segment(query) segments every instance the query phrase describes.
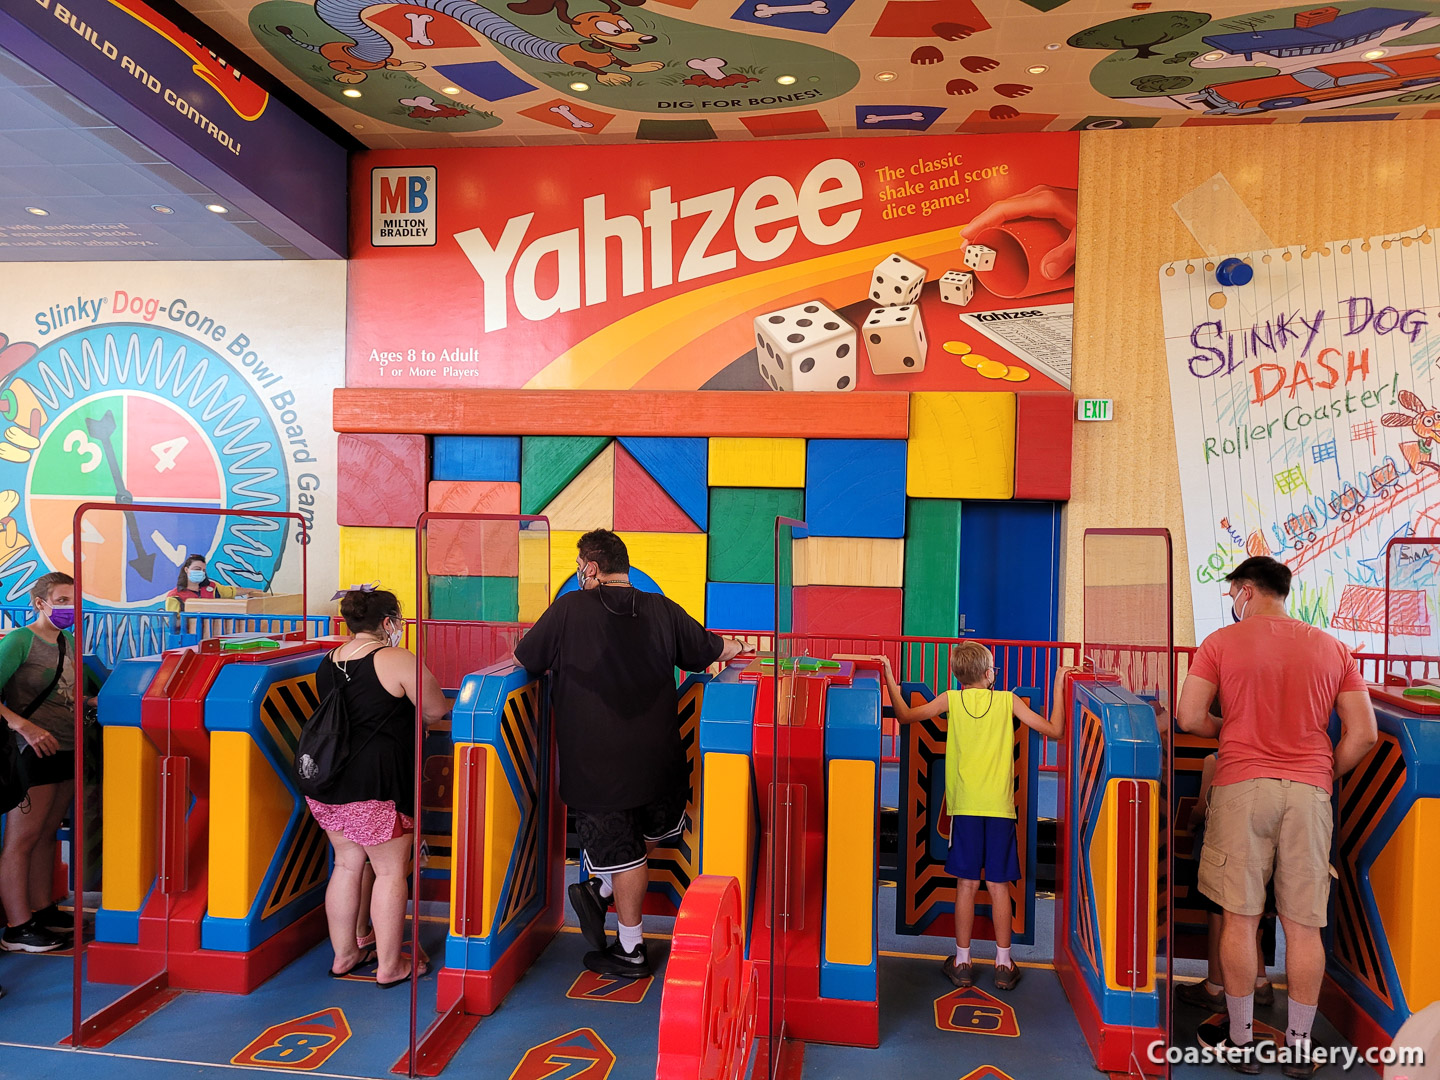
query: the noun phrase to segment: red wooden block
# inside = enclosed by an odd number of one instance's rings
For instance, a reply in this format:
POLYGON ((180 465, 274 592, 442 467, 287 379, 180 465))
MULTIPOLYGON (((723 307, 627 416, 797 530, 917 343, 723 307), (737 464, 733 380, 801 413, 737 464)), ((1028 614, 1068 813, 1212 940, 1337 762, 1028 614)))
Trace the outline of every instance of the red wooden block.
POLYGON ((337 519, 339 525, 403 528, 413 528, 419 515, 425 508, 429 461, 426 436, 410 434, 341 434, 338 438, 337 473, 337 519))
POLYGON ((699 528, 662 488, 659 484, 623 447, 617 444, 614 477, 614 530, 621 532, 701 532, 699 528))
POLYGON ((844 586, 805 586, 794 590, 793 613, 793 629, 796 634, 823 637, 872 636, 897 637, 901 635, 903 604, 903 590, 899 588, 844 586))
POLYGON ((805 134, 823 134, 829 131, 828 125, 818 110, 811 109, 802 111, 761 116, 740 116, 741 123, 756 137, 773 136, 793 136, 805 134))
POLYGON ((1068 392, 1020 392, 1017 396, 1015 478, 1014 498, 1063 501, 1070 499, 1073 431, 1075 403, 1074 395, 1068 392))
MULTIPOLYGON (((428 573, 434 575, 517 577, 519 564, 518 521, 456 521, 430 520, 427 524, 426 560, 428 573)), ((434 481, 429 484, 429 510, 458 513, 520 514, 520 484, 516 482, 482 481, 434 481)))

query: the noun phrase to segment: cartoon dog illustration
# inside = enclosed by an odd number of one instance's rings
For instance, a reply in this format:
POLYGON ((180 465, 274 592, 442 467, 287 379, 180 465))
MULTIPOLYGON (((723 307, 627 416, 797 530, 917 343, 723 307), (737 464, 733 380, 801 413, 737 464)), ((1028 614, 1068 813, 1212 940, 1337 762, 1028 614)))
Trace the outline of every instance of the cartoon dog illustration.
POLYGON ((1418 396, 1409 390, 1401 390, 1398 394, 1398 401, 1401 407, 1410 411, 1405 413, 1387 413, 1381 416, 1381 424, 1386 427, 1409 428, 1417 435, 1418 441, 1400 443, 1400 450, 1408 464, 1411 473, 1419 473, 1422 468, 1429 468, 1440 472, 1440 464, 1433 460, 1434 441, 1439 433, 1436 429, 1440 422, 1440 410, 1428 408, 1418 396))
MULTIPOLYGON (((531 0, 510 6, 521 14, 539 14, 554 10, 559 18, 584 38, 584 43, 566 43, 544 40, 470 0, 407 0, 410 4, 449 16, 502 47, 537 60, 589 70, 603 85, 619 85, 631 81, 630 73, 647 73, 663 68, 663 61, 623 64, 611 49, 634 50, 658 40, 653 36, 637 32, 627 20, 617 17, 620 9, 615 0, 602 0, 608 11, 569 15, 567 0, 531 0), (605 69, 613 66, 620 68, 616 73, 605 69)), ((344 83, 362 83, 371 70, 419 70, 424 64, 395 60, 389 40, 363 20, 362 14, 375 0, 315 0, 315 10, 320 19, 338 33, 353 40, 316 45, 297 38, 289 27, 277 26, 276 30, 295 44, 323 56, 335 72, 334 80, 344 83)))

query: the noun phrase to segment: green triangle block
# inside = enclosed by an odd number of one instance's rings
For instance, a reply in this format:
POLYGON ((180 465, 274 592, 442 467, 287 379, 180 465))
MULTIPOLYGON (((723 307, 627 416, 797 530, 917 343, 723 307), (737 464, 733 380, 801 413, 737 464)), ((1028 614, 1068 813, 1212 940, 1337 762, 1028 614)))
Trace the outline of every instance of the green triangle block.
POLYGON ((505 622, 518 622, 518 579, 511 577, 450 576, 441 575, 430 578, 430 618, 438 620, 505 622))
POLYGON ((600 452, 611 440, 606 437, 548 436, 527 436, 522 439, 521 456, 521 512, 528 515, 540 513, 600 452))

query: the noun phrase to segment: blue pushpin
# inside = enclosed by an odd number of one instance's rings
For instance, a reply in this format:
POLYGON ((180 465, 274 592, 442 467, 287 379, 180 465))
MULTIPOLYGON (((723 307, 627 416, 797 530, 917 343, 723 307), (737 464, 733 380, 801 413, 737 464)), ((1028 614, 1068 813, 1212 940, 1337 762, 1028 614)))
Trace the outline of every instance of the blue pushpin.
POLYGON ((1248 284, 1253 278, 1253 268, 1242 260, 1237 258, 1228 258, 1221 261, 1218 265, 1215 272, 1218 283, 1223 286, 1236 286, 1248 284))

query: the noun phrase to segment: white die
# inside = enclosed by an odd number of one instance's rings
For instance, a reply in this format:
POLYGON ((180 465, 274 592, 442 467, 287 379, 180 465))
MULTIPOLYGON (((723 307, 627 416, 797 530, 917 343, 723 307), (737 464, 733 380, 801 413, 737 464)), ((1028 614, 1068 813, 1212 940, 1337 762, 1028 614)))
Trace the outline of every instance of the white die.
POLYGON ((896 307, 882 307, 873 309, 863 326, 863 330, 871 369, 875 374, 910 373, 923 371, 925 366, 927 341, 919 307, 914 305, 896 307))
POLYGON ((950 270, 942 276, 939 283, 940 295, 943 302, 962 306, 971 302, 974 294, 974 275, 970 272, 955 270, 950 270))
POLYGON ((773 390, 852 391, 856 386, 857 338, 855 328, 818 300, 760 315, 754 321, 758 363, 761 376, 773 390))
POLYGON ((887 306, 897 306, 913 304, 918 299, 925 280, 925 269, 897 254, 891 254, 881 264, 877 265, 872 275, 870 299, 879 304, 887 306))
POLYGON ((995 250, 985 246, 971 243, 966 246, 963 259, 964 263, 973 270, 986 271, 993 269, 996 256, 995 250))

